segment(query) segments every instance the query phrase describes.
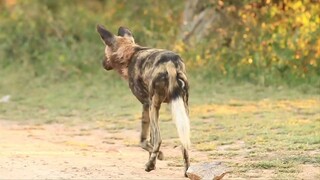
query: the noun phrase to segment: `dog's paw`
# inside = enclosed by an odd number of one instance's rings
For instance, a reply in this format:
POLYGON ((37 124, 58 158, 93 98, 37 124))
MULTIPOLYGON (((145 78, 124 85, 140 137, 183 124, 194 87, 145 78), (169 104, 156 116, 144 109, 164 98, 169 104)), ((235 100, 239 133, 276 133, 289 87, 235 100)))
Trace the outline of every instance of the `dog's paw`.
POLYGON ((164 159, 164 155, 162 151, 159 151, 158 155, 157 156, 158 161, 159 160, 163 160, 164 159))
POLYGON ((146 164, 145 171, 149 172, 153 170, 155 170, 155 163, 154 162, 150 162, 150 161, 146 164))
POLYGON ((185 172, 184 175, 186 177, 188 177, 187 172, 185 172))

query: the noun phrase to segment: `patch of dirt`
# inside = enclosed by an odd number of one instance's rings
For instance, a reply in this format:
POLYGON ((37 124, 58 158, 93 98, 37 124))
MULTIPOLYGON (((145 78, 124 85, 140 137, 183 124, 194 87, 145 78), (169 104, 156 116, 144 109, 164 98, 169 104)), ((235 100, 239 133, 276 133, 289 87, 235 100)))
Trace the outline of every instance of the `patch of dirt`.
MULTIPOLYGON (((1 178, 6 179, 186 179, 183 175, 183 163, 180 148, 165 140, 163 142, 162 150, 165 156, 165 161, 157 161, 157 170, 148 173, 144 171, 144 166, 148 159, 149 154, 138 146, 139 132, 126 130, 116 133, 109 133, 105 130, 92 127, 89 125, 69 126, 58 124, 30 125, 7 121, 0 121, 0 170, 1 178)), ((197 157, 197 160, 204 161, 208 160, 207 156, 203 153, 195 151, 190 152, 191 157, 197 157)))
POLYGON ((320 167, 317 167, 312 165, 304 164, 306 165, 301 165, 299 169, 301 169, 301 171, 298 175, 298 178, 303 180, 307 180, 320 179, 320 167))

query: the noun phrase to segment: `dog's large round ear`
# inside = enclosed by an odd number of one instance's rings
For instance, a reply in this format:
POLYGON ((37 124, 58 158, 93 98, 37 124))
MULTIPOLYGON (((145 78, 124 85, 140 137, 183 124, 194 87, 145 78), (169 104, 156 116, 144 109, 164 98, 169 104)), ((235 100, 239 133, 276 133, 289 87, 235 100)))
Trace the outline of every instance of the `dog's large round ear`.
POLYGON ((100 35, 101 38, 106 45, 111 46, 113 45, 115 41, 115 37, 112 33, 107 30, 101 25, 97 25, 96 30, 97 28, 97 31, 100 35))
POLYGON ((134 40, 133 36, 131 32, 128 28, 123 27, 119 27, 118 32, 118 36, 120 36, 128 38, 133 42, 134 42, 134 40))

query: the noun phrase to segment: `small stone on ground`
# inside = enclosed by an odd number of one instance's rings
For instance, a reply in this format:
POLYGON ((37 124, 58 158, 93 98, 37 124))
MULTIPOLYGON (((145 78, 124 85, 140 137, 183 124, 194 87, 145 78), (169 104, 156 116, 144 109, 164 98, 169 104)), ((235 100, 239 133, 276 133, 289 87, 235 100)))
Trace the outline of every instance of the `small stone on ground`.
POLYGON ((199 180, 204 179, 209 180, 219 180, 223 178, 226 174, 230 172, 230 169, 228 168, 220 162, 211 162, 207 163, 202 163, 194 165, 191 165, 187 171, 188 178, 189 178, 192 180, 199 180))

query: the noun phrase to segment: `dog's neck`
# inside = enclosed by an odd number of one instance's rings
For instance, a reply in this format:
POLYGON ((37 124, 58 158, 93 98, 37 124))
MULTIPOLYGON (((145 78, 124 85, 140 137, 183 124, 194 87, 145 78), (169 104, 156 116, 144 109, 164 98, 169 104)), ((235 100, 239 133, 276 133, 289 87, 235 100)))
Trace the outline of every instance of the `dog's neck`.
POLYGON ((123 46, 119 48, 116 52, 112 53, 112 54, 110 58, 112 59, 112 63, 113 69, 117 71, 120 75, 122 77, 127 80, 128 78, 128 67, 134 54, 136 53, 137 49, 137 47, 141 47, 137 45, 135 46, 123 46))
POLYGON ((151 48, 140 46, 136 44, 135 46, 125 46, 118 49, 118 51, 113 53, 110 58, 113 59, 112 63, 113 69, 117 71, 120 75, 120 76, 126 80, 128 80, 128 68, 131 61, 135 54, 140 51, 149 49, 151 48))

